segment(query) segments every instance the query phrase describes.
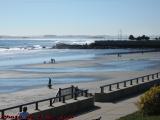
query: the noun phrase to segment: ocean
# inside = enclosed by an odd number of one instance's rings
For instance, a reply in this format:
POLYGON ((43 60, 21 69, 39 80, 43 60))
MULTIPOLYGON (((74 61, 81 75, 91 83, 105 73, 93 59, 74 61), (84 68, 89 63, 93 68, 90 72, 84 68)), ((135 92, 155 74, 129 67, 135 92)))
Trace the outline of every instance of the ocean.
MULTIPOLYGON (((98 71, 96 72, 121 71, 135 71, 145 69, 145 68, 153 66, 154 61, 150 60, 139 60, 121 61, 121 60, 116 62, 114 61, 104 63, 100 63, 97 65, 89 67, 67 67, 55 68, 57 67, 51 68, 33 68, 35 67, 30 68, 24 67, 25 65, 30 64, 40 64, 44 62, 44 61, 48 61, 52 58, 59 62, 77 60, 92 60, 103 56, 108 55, 116 54, 120 52, 131 52, 140 50, 138 49, 101 49, 103 50, 97 49, 88 49, 90 50, 82 49, 78 50, 74 49, 70 50, 71 49, 52 49, 53 46, 58 43, 81 44, 90 43, 96 40, 94 39, 46 39, 48 40, 40 39, 29 40, 27 39, 11 39, 13 40, 5 39, 6 40, 1 39, 0 42, 0 72, 6 71, 6 72, 10 71, 29 72, 57 73, 74 72, 83 72, 81 73, 89 72, 93 72, 98 71), (129 66, 134 66, 130 69, 131 67, 129 66)), ((23 89, 27 89, 34 86, 42 86, 46 85, 46 81, 48 81, 48 78, 41 77, 33 78, 32 77, 28 78, 11 78, 7 76, 1 76, 0 79, 0 93, 15 92, 23 89)), ((73 78, 65 77, 67 78, 62 77, 64 78, 55 78, 54 80, 54 84, 64 84, 68 83, 87 82, 93 81, 97 80, 97 79, 90 77, 91 78, 86 77, 82 78, 71 77, 73 78)))

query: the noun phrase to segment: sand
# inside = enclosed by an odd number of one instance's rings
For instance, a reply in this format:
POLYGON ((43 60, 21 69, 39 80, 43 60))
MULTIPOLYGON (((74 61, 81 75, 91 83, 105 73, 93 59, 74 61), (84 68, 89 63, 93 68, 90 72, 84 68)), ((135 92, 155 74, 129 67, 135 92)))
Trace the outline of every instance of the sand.
MULTIPOLYGON (((56 94, 58 90, 58 88, 63 88, 71 86, 71 85, 78 86, 83 89, 89 89, 89 92, 93 93, 98 92, 100 91, 99 87, 106 84, 129 79, 141 76, 148 74, 155 73, 160 71, 160 66, 157 62, 153 68, 153 66, 149 68, 145 69, 141 71, 120 71, 116 72, 112 71, 108 72, 103 71, 83 72, 55 72, 57 73, 51 72, 37 72, 17 71, 12 70, 4 71, 0 71, 0 78, 31 78, 46 77, 46 78, 55 76, 54 77, 56 78, 61 77, 74 77, 78 78, 83 77, 91 77, 96 79, 96 81, 90 82, 81 83, 61 84, 57 84, 53 85, 53 89, 48 89, 46 85, 40 87, 36 87, 36 88, 32 87, 29 89, 12 93, 2 94, 1 92, 0 97, 0 109, 13 106, 18 105, 22 103, 31 102, 33 101, 42 99, 56 96, 56 94)), ((97 65, 103 62, 117 61, 122 60, 120 61, 127 60, 145 60, 150 59, 158 61, 160 60, 160 52, 154 52, 156 53, 151 52, 153 53, 148 53, 140 54, 142 53, 136 54, 130 54, 122 55, 122 57, 117 57, 117 55, 101 56, 94 58, 96 59, 90 60, 78 60, 72 61, 58 62, 57 60, 55 64, 32 64, 23 66, 23 67, 30 68, 34 67, 35 68, 52 68, 57 67, 55 68, 68 67, 84 67, 97 65)), ((132 65, 131 68, 132 70, 132 65)))

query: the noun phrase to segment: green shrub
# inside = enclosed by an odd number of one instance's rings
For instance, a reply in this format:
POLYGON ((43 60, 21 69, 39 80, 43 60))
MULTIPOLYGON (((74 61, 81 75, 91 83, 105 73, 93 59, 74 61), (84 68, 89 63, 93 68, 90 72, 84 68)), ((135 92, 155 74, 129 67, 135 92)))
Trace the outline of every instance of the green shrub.
POLYGON ((160 116, 160 86, 155 86, 151 88, 151 89, 144 93, 144 95, 140 97, 139 102, 138 100, 137 105, 140 110, 143 114, 152 115, 157 115, 159 114, 160 116))

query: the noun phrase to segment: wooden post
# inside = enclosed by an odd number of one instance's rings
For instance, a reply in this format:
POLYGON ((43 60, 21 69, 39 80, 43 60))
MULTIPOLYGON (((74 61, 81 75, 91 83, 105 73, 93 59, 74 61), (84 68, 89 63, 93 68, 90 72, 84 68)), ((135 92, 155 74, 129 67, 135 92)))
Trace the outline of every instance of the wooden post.
POLYGON ((112 85, 110 83, 109 87, 109 91, 112 91, 112 85))
POLYGON ((119 84, 118 82, 117 85, 117 89, 120 89, 119 84))
POLYGON ((150 75, 147 75, 147 79, 149 82, 150 75))
POLYGON ((77 85, 75 88, 75 91, 76 99, 79 95, 79 89, 77 85))
POLYGON ((126 87, 126 81, 124 81, 124 87, 126 87))
POLYGON ((19 112, 22 112, 22 104, 19 108, 19 112))
POLYGON ((77 92, 75 90, 74 96, 74 100, 77 100, 77 92))
POLYGON ((48 106, 52 106, 52 99, 48 100, 50 101, 50 105, 48 106))
POLYGON ((38 102, 35 103, 36 107, 35 105, 35 110, 38 110, 38 102))
POLYGON ((4 114, 5 114, 3 109, 1 112, 1 118, 4 119, 4 114))
POLYGON ((137 77, 136 80, 137 85, 139 82, 137 77))
POLYGON ((130 85, 133 85, 133 83, 131 79, 130 81, 130 85))
POLYGON ((79 86, 75 87, 74 98, 74 100, 77 100, 78 94, 78 87, 79 86))
POLYGON ((101 89, 101 93, 104 93, 104 87, 100 87, 101 89))
POLYGON ((142 77, 142 82, 144 82, 144 77, 142 77))
POLYGON ((59 88, 59 103, 61 100, 61 88, 59 88))
POLYGON ((71 89, 71 96, 73 99, 74 95, 74 86, 72 84, 71 89))
POLYGON ((88 97, 88 90, 85 90, 85 97, 88 97))
POLYGON ((63 98, 63 103, 65 103, 65 96, 61 97, 63 98))
POLYGON ((154 79, 154 74, 152 74, 152 79, 154 79))

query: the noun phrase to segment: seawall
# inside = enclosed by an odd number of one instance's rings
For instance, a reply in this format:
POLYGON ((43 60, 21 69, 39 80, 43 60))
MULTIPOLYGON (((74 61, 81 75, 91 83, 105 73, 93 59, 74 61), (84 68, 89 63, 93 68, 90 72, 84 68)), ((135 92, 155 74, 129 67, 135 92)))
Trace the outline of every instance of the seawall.
POLYGON ((98 102, 112 102, 127 98, 135 95, 143 93, 148 90, 155 85, 160 85, 160 79, 156 79, 152 81, 148 81, 144 83, 140 83, 136 85, 128 87, 125 87, 121 89, 115 90, 117 91, 112 91, 108 93, 95 93, 95 101, 98 102))
POLYGON ((94 98, 93 96, 91 97, 87 97, 89 98, 84 97, 80 97, 76 100, 70 99, 72 100, 67 100, 66 103, 55 103, 53 107, 47 108, 41 108, 41 109, 37 111, 33 111, 31 114, 31 117, 35 120, 45 120, 49 119, 47 120, 59 119, 66 118, 70 118, 74 117, 75 114, 79 113, 84 112, 86 111, 94 108, 94 98))

